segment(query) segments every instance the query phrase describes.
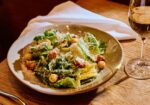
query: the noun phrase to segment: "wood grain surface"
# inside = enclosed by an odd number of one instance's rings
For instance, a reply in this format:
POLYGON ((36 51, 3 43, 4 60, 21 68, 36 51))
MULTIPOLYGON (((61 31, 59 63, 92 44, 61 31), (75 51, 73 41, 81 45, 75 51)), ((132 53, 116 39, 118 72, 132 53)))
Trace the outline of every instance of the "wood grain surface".
MULTIPOLYGON (((102 86, 95 90, 82 94, 70 96, 55 96, 42 94, 35 91, 31 89, 24 85, 14 77, 10 71, 8 65, 7 66, 7 61, 6 59, 0 63, 0 90, 6 91, 19 97, 23 100, 29 105, 150 105, 150 80, 137 80, 130 78, 127 79, 115 85, 111 86, 110 85, 114 83, 120 79, 125 76, 123 69, 119 70, 115 76, 109 81, 102 86), (101 91, 102 89, 106 87, 110 87, 105 90, 106 91, 101 91)), ((117 19, 124 22, 128 24, 128 20, 127 15, 128 7, 124 5, 119 4, 106 0, 78 0, 77 3, 78 4, 83 7, 96 13, 112 18, 117 19)), ((122 45, 125 57, 125 62, 126 62, 130 59, 137 57, 140 55, 140 40, 138 39, 134 41, 122 41, 121 44, 122 45)), ((7 105, 18 105, 10 99, 6 97, 0 96, 0 104, 7 105)), ((150 48, 150 42, 148 38, 145 53, 145 57, 150 59, 150 54, 149 56, 150 48)))

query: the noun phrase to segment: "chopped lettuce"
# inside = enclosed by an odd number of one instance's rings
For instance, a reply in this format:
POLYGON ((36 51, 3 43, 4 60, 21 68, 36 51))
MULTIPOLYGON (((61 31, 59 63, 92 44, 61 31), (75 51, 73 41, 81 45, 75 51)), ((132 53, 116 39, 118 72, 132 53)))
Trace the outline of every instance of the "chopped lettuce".
POLYGON ((86 33, 85 38, 84 36, 84 40, 88 45, 89 50, 91 54, 99 54, 100 53, 99 44, 99 43, 96 39, 93 34, 89 33, 86 33))
POLYGON ((107 46, 106 43, 107 42, 101 41, 97 41, 97 40, 94 36, 94 35, 90 33, 86 33, 85 38, 84 36, 84 41, 87 43, 89 51, 90 51, 90 53, 95 55, 98 54, 104 54, 107 46))
POLYGON ((75 43, 70 46, 70 50, 72 54, 74 57, 78 57, 85 58, 85 54, 84 53, 77 43, 75 43))
POLYGON ((100 41, 99 44, 100 54, 104 54, 106 50, 107 45, 104 41, 100 41))
POLYGON ((59 75, 68 76, 74 76, 72 75, 73 71, 73 70, 68 69, 70 70, 66 69, 68 70, 64 69, 54 69, 56 70, 52 70, 51 72, 59 75))
POLYGON ((41 51, 41 52, 50 50, 51 48, 52 50, 52 46, 49 46, 47 42, 43 42, 38 45, 35 45, 30 48, 32 53, 33 52, 41 51))
POLYGON ((88 32, 87 32, 84 38, 85 41, 95 45, 98 45, 99 44, 97 40, 94 36, 94 35, 88 32))
POLYGON ((44 32, 45 37, 49 38, 51 36, 55 36, 57 31, 58 30, 50 29, 52 30, 48 30, 44 32))
POLYGON ((69 42, 72 38, 72 34, 70 34, 68 33, 65 37, 64 39, 67 39, 69 42))
POLYGON ((70 63, 67 61, 65 57, 61 56, 60 57, 56 59, 56 67, 54 68, 59 69, 68 69, 70 67, 70 63))
POLYGON ((60 80, 54 84, 54 87, 59 88, 76 88, 77 84, 76 86, 76 82, 74 78, 67 77, 65 78, 60 80))
POLYGON ((44 32, 44 35, 39 35, 35 37, 34 38, 35 41, 41 41, 39 40, 49 39, 53 45, 57 43, 57 35, 56 37, 57 30, 51 29, 52 30, 48 30, 44 32))
POLYGON ((83 39, 84 38, 80 38, 78 44, 81 49, 84 56, 84 59, 89 59, 89 54, 90 56, 89 51, 83 39))
POLYGON ((94 81, 96 78, 97 77, 93 77, 83 80, 81 80, 81 85, 94 81))
POLYGON ((44 37, 50 40, 52 44, 53 44, 57 43, 57 39, 56 32, 58 31, 51 29, 53 30, 48 30, 44 32, 44 37))
POLYGON ((43 35, 39 35, 34 37, 34 41, 39 41, 44 39, 44 36, 43 35))

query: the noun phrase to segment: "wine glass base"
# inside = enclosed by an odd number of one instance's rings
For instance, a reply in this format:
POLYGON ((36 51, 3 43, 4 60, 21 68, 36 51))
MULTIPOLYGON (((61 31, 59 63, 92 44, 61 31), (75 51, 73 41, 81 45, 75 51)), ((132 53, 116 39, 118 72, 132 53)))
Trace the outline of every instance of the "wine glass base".
POLYGON ((125 71, 128 76, 132 78, 143 80, 146 79, 150 79, 150 60, 148 60, 141 58, 135 58, 137 59, 133 59, 129 61, 125 67, 125 71))

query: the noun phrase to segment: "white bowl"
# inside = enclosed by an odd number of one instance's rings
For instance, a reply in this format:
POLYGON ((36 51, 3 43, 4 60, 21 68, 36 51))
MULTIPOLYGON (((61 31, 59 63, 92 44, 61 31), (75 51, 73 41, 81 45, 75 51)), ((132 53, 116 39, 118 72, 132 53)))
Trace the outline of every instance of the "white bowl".
POLYGON ((8 52, 7 58, 9 67, 10 67, 10 71, 12 72, 14 76, 24 84, 28 86, 33 89, 42 93, 54 95, 69 95, 81 93, 86 92, 92 90, 96 88, 102 84, 108 81, 116 72, 121 67, 123 60, 123 54, 122 49, 119 43, 115 38, 108 34, 100 30, 93 28, 85 26, 80 25, 66 24, 61 24, 59 25, 52 25, 40 28, 41 29, 32 30, 29 32, 24 36, 18 39, 13 43, 8 52), (19 58, 20 60, 20 55, 18 52, 28 44, 32 42, 34 37, 39 34, 44 32, 44 31, 48 29, 56 29, 62 32, 67 32, 74 33, 78 35, 82 35, 83 32, 90 32, 95 35, 96 38, 104 41, 107 42, 107 47, 105 55, 106 61, 106 68, 102 71, 100 73, 97 79, 90 83, 88 83, 84 85, 77 89, 63 89, 45 88, 35 84, 30 83, 29 81, 24 79, 24 75, 23 75, 21 70, 16 70, 14 64, 19 58))

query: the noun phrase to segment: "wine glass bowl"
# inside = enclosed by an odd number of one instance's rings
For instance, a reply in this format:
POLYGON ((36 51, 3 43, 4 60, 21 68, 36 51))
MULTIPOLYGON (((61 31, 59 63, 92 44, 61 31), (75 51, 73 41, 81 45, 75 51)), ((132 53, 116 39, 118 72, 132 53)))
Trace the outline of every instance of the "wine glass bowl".
POLYGON ((125 69, 126 74, 131 77, 137 79, 149 79, 150 77, 150 60, 145 58, 143 53, 144 49, 144 44, 145 46, 146 40, 149 36, 150 38, 150 0, 131 0, 130 2, 128 15, 129 21, 131 28, 137 32, 142 42, 141 49, 141 56, 137 58, 129 60, 130 61, 126 64, 125 69))
POLYGON ((129 14, 129 21, 130 25, 132 28, 133 29, 143 38, 144 37, 148 37, 150 32, 150 6, 141 6, 137 7, 130 7, 129 14))

